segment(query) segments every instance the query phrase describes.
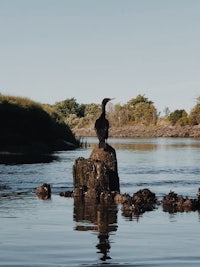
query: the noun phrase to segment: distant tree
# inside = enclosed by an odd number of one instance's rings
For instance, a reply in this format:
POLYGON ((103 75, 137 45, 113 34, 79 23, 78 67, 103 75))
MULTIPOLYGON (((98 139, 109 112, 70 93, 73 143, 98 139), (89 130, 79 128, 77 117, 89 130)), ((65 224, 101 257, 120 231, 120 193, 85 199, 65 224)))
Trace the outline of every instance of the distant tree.
MULTIPOLYGON (((92 104, 94 103, 90 104, 85 104, 84 107, 84 115, 85 116, 79 117, 75 114, 69 114, 65 119, 65 123, 66 123, 72 128, 77 128, 92 127, 97 117, 100 113, 101 109, 101 106, 96 104, 92 104)), ((81 104, 80 107, 82 106, 81 104)))
POLYGON ((124 107, 123 114, 125 117, 123 121, 126 123, 132 123, 130 122, 138 123, 142 123, 146 125, 153 124, 155 124, 157 120, 158 116, 157 115, 157 111, 155 107, 154 106, 152 101, 148 100, 148 98, 143 95, 138 95, 137 97, 130 100, 124 107))
POLYGON ((72 99, 67 99, 63 101, 55 103, 55 108, 58 113, 64 118, 65 118, 71 114, 75 114, 78 118, 84 117, 85 113, 85 106, 86 105, 82 104, 81 105, 77 103, 75 98, 70 98, 72 99))
POLYGON ((144 102, 140 102, 142 103, 138 103, 135 107, 134 114, 134 118, 136 123, 142 123, 146 125, 155 124, 157 119, 157 115, 155 107, 151 104, 144 102))
POLYGON ((151 105, 152 103, 153 105, 153 102, 148 100, 149 99, 144 96, 145 95, 140 95, 140 94, 135 98, 131 98, 133 99, 129 100, 127 104, 129 105, 129 107, 133 108, 139 103, 147 103, 151 105))
POLYGON ((174 112, 171 112, 168 118, 169 120, 172 124, 173 125, 179 125, 183 126, 188 124, 189 123, 188 116, 187 112, 183 109, 179 110, 175 110, 174 112))
POLYGON ((95 116, 94 117, 99 115, 101 111, 101 106, 97 104, 91 103, 93 104, 86 104, 85 107, 85 116, 93 116, 91 117, 95 116))
POLYGON ((195 107, 191 110, 189 117, 189 121, 190 125, 196 125, 200 124, 200 102, 199 104, 197 103, 195 107))
POLYGON ((101 105, 96 104, 92 103, 93 104, 87 104, 85 108, 85 116, 83 122, 86 125, 93 125, 96 119, 99 115, 101 111, 101 105))

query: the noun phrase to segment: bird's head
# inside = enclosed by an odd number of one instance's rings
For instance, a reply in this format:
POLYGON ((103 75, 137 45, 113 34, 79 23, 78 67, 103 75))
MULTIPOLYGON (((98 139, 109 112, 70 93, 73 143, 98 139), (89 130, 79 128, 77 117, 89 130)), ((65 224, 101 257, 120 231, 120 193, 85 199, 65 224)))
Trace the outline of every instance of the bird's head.
POLYGON ((113 100, 115 98, 104 98, 102 102, 102 105, 106 105, 109 101, 113 100))

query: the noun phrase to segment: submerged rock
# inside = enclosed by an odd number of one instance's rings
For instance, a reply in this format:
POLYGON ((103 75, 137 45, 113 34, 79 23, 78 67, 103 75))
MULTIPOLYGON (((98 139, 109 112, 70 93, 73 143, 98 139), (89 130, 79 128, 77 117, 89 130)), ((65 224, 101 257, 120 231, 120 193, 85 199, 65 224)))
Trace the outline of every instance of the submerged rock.
POLYGON ((60 196, 65 197, 69 197, 69 198, 73 197, 73 191, 67 191, 63 192, 60 192, 60 196))
POLYGON ((122 195, 121 200, 123 205, 122 207, 122 211, 123 215, 127 217, 127 216, 138 215, 142 214, 147 211, 151 211, 155 208, 158 203, 156 195, 148 189, 146 188, 140 190, 135 193, 134 193, 132 197, 128 195, 122 195))
POLYGON ((200 189, 198 189, 198 198, 196 199, 191 199, 187 197, 183 198, 185 197, 179 195, 174 192, 170 192, 168 195, 164 196, 162 202, 164 212, 165 211, 171 213, 179 212, 190 211, 200 210, 200 189))
POLYGON ((51 185, 46 183, 44 183, 44 184, 38 187, 37 187, 35 192, 37 196, 41 199, 45 200, 51 198, 51 185))

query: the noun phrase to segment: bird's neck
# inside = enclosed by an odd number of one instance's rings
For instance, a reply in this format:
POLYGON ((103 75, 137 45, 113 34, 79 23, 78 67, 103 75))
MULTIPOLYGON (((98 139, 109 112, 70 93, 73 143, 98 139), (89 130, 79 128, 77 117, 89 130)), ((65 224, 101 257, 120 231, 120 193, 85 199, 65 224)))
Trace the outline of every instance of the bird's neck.
POLYGON ((105 116, 106 114, 106 109, 104 103, 102 106, 102 116, 106 117, 105 116))

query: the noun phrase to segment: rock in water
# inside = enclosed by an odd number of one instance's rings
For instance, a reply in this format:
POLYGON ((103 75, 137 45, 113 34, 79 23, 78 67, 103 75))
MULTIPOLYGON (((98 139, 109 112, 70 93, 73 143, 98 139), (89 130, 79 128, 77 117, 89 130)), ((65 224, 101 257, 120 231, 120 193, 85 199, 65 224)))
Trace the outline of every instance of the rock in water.
POLYGON ((99 200, 102 199, 101 196, 104 193, 106 200, 109 193, 113 191, 120 192, 119 184, 119 180, 117 166, 117 162, 115 150, 110 146, 108 144, 106 150, 97 147, 93 149, 89 159, 81 158, 76 159, 75 163, 73 167, 74 191, 74 196, 82 197, 99 200))
POLYGON ((51 198, 51 185, 46 183, 44 183, 44 184, 38 187, 37 187, 35 192, 37 196, 41 199, 45 200, 51 198))

